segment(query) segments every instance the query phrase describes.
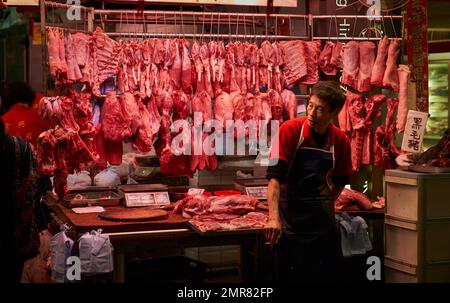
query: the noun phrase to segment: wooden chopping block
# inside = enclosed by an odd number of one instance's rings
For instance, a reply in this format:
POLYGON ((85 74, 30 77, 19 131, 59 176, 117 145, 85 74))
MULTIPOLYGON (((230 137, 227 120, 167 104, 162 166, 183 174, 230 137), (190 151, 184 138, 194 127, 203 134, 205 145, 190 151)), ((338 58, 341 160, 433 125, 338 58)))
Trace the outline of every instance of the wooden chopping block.
POLYGON ((168 214, 166 210, 154 209, 146 207, 144 208, 137 208, 120 210, 116 210, 106 211, 99 214, 99 217, 106 220, 119 221, 139 221, 160 220, 164 220, 168 218, 168 214))

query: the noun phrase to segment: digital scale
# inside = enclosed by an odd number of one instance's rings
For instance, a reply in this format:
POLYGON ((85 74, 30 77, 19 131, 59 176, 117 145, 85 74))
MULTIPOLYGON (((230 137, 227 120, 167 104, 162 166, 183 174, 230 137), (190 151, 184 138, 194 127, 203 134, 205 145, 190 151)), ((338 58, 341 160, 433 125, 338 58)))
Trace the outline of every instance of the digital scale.
POLYGON ((241 192, 253 197, 259 200, 266 200, 267 198, 267 193, 268 183, 267 179, 263 178, 236 178, 235 181, 235 185, 234 183, 235 188, 241 192))
POLYGON ((170 200, 168 192, 168 186, 161 184, 138 184, 134 185, 123 185, 118 187, 120 191, 122 191, 124 195, 124 202, 126 207, 150 207, 159 208, 165 205, 170 204, 170 200))

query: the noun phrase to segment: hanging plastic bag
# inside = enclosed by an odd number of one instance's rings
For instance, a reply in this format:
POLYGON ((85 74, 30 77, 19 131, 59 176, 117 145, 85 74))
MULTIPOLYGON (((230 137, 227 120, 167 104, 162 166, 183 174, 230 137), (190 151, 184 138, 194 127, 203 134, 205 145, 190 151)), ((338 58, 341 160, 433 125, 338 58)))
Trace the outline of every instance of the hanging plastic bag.
POLYGON ((108 236, 101 234, 102 230, 100 228, 99 230, 84 234, 79 240, 79 252, 81 264, 81 273, 87 275, 92 275, 102 273, 108 273, 112 272, 114 268, 113 261, 113 247, 108 236))
POLYGON ((74 241, 67 237, 66 232, 69 228, 65 224, 61 227, 61 231, 51 238, 50 243, 51 260, 52 280, 57 283, 62 283, 67 282, 66 277, 66 262, 67 258, 71 256, 74 241))

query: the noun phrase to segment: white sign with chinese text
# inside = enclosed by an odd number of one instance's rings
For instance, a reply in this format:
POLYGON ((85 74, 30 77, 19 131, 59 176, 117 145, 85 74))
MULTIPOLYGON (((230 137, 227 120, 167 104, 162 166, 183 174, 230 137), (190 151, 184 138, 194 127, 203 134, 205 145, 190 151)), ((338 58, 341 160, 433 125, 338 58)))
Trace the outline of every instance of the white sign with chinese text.
POLYGON ((407 152, 417 153, 421 152, 424 133, 428 117, 428 113, 410 110, 408 112, 407 119, 401 149, 407 152))

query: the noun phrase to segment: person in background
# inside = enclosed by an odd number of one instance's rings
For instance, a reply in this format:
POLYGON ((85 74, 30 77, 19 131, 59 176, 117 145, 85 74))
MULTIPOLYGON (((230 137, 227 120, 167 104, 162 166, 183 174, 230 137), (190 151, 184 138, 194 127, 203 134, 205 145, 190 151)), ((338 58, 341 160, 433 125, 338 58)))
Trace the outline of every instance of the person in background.
MULTIPOLYGON (((33 146, 35 151, 37 147, 37 138, 43 132, 51 128, 49 122, 42 119, 37 112, 37 106, 40 99, 44 96, 41 94, 36 94, 29 85, 23 82, 14 82, 6 85, 1 97, 2 101, 1 108, 6 112, 1 118, 5 126, 5 132, 12 136, 16 136, 29 143, 33 146)), ((42 230, 46 228, 48 223, 49 211, 40 200, 43 195, 45 195, 46 191, 51 190, 52 186, 51 179, 47 176, 39 176, 37 179, 37 190, 35 194, 35 211, 36 219, 39 229, 42 230)))
MULTIPOLYGON (((32 105, 39 102, 36 97, 34 92, 30 86, 23 82, 14 82, 6 86, 1 96, 2 102, 1 106, 6 113, 1 117, 6 129, 7 133, 13 136, 17 136, 30 143, 36 148, 37 137, 43 132, 51 128, 49 122, 44 120, 38 115, 36 107, 32 105)), ((42 96, 40 93, 37 97, 42 96)))
POLYGON ((35 221, 34 202, 33 196, 36 189, 35 176, 35 163, 32 148, 30 144, 17 137, 12 136, 6 133, 4 123, 0 120, 0 168, 1 179, 0 186, 2 217, 0 221, 2 235, 0 238, 0 246, 1 260, 3 260, 0 280, 7 282, 20 282, 24 261, 34 257, 38 252, 39 244, 38 229, 35 221))
POLYGON ((269 180, 268 190, 269 220, 264 232, 267 240, 271 245, 276 245, 278 283, 313 282, 338 282, 343 259, 334 214, 334 202, 346 184, 352 172, 349 140, 341 130, 332 124, 345 102, 345 96, 336 83, 329 81, 320 81, 313 87, 307 109, 307 116, 287 121, 279 129, 278 140, 272 148, 271 160, 278 160, 276 164, 268 167, 267 176, 269 180))

